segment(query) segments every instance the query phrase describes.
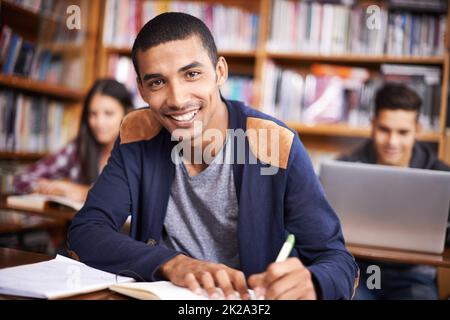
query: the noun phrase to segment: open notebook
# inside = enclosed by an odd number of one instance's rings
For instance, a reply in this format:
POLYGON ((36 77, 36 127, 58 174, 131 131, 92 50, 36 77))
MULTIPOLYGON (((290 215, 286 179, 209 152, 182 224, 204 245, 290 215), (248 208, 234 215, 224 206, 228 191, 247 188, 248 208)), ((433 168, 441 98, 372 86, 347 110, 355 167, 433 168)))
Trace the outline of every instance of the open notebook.
POLYGON ((62 205, 78 211, 83 207, 83 203, 65 197, 53 195, 45 195, 34 193, 31 194, 8 196, 6 200, 8 206, 18 208, 36 210, 43 210, 49 207, 56 205, 62 205))
MULTIPOLYGON (((142 282, 130 283, 116 284, 109 287, 110 290, 141 300, 208 300, 207 295, 198 295, 189 290, 189 289, 177 286, 168 281, 159 281, 155 282, 142 282)), ((250 289, 249 291, 251 298, 254 299, 254 292, 250 289)), ((220 297, 222 292, 218 289, 217 288, 220 297)))
POLYGON ((43 262, 2 269, 0 269, 0 294, 37 298, 46 299, 58 299, 75 295, 82 294, 105 289, 114 284, 135 281, 131 278, 118 276, 114 274, 95 269, 75 260, 58 255, 53 260, 43 262))

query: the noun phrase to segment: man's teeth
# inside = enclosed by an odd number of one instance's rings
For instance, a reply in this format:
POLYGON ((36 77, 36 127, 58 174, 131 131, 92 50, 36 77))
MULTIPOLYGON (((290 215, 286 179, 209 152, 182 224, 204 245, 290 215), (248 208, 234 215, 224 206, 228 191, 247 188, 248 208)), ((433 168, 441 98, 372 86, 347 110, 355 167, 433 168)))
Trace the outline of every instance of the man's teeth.
POLYGON ((193 119, 198 111, 198 110, 194 111, 191 112, 187 113, 186 113, 182 115, 170 115, 170 117, 178 121, 189 121, 193 119))

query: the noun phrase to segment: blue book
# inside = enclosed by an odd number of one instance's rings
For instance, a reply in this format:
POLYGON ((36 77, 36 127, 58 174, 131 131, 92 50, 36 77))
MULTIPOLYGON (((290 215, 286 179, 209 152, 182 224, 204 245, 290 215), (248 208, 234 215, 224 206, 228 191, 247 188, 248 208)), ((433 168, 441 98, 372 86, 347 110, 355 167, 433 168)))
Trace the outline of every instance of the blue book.
POLYGON ((6 63, 4 64, 2 72, 5 74, 12 74, 14 69, 14 67, 18 57, 22 42, 22 38, 18 35, 17 34, 13 34, 11 41, 11 43, 6 61, 6 63))

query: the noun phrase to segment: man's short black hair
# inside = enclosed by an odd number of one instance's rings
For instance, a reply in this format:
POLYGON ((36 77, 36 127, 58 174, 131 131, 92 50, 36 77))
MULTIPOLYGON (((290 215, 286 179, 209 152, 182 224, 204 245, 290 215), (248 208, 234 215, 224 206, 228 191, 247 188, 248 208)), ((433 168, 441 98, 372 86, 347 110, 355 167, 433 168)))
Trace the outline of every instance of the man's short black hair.
POLYGON ((133 45, 132 52, 132 59, 135 70, 140 79, 137 58, 138 51, 144 51, 163 43, 178 40, 183 40, 195 35, 199 37, 204 47, 208 52, 210 59, 214 66, 217 64, 218 58, 217 48, 213 37, 207 26, 199 19, 193 16, 184 13, 176 12, 167 12, 159 15, 147 22, 142 28, 138 34, 133 45))
POLYGON ((375 116, 378 116, 381 110, 398 110, 415 111, 419 114, 421 105, 422 103, 421 99, 417 93, 406 86, 401 84, 387 83, 377 92, 375 99, 375 116))

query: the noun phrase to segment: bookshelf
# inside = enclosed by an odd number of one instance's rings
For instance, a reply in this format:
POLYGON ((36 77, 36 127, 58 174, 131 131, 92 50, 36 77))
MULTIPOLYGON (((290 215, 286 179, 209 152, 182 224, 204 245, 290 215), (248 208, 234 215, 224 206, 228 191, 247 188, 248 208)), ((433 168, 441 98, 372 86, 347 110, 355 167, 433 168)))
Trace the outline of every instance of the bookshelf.
POLYGON ((84 92, 82 90, 78 90, 55 84, 47 83, 40 82, 38 81, 17 76, 1 75, 0 73, 0 84, 5 87, 8 87, 39 94, 46 95, 51 97, 63 99, 68 100, 78 101, 82 100, 84 96, 84 92))
MULTIPOLYGON (((366 42, 360 43, 355 47, 353 39, 344 39, 351 50, 347 50, 341 46, 343 37, 338 34, 343 22, 342 15, 346 15, 351 32, 359 32, 350 26, 355 16, 361 19, 361 10, 365 10, 367 1, 353 1, 355 6, 351 7, 340 6, 336 10, 336 3, 315 1, 306 9, 328 11, 328 18, 335 11, 339 11, 338 19, 334 17, 333 24, 323 25, 334 32, 327 45, 314 48, 285 48, 282 43, 274 43, 273 34, 283 38, 289 31, 286 26, 295 13, 298 22, 301 16, 300 1, 260 0, 239 1, 235 0, 209 0, 207 1, 184 1, 184 2, 238 9, 258 16, 256 42, 253 48, 242 50, 229 50, 218 45, 219 53, 228 60, 231 74, 245 75, 252 78, 252 95, 250 104, 265 112, 264 104, 266 89, 267 65, 269 61, 284 70, 291 70, 305 77, 313 65, 322 64, 366 69, 371 77, 380 75, 382 68, 399 65, 412 68, 417 66, 429 68, 439 73, 440 90, 435 92, 437 111, 438 116, 431 126, 425 126, 417 139, 433 145, 441 159, 446 159, 446 127, 449 61, 447 29, 448 9, 423 7, 419 11, 414 8, 401 8, 392 1, 373 1, 381 10, 381 17, 384 21, 379 32, 366 36, 366 42), (419 26, 419 30, 427 30, 434 33, 433 39, 414 34, 412 29, 405 29, 400 40, 404 44, 399 46, 397 41, 391 41, 392 33, 398 26, 394 23, 399 17, 405 19, 406 24, 419 26), (277 16, 284 24, 281 28, 275 25, 277 16), (290 3, 297 3, 289 8, 290 3), (279 2, 283 2, 281 10, 279 2), (420 13, 425 17, 417 17, 420 13)), ((330 152, 334 155, 350 150, 370 136, 369 118, 361 125, 346 122, 328 123, 307 123, 289 118, 284 119, 288 125, 299 133, 303 142, 311 153, 330 152)), ((106 44, 104 40, 105 19, 112 19, 108 15, 108 7, 116 0, 102 0, 100 7, 100 23, 97 76, 113 75, 108 69, 108 61, 111 56, 130 57, 131 45, 106 44)), ((178 1, 135 0, 139 6, 145 6, 149 3, 155 3, 157 9, 152 15, 174 9, 170 6, 178 1)), ((150 14, 138 21, 141 25, 150 18, 150 14)), ((293 41, 288 39, 284 44, 288 47, 293 41)), ((129 32, 133 40, 136 31, 129 32)), ((216 40, 221 36, 215 35, 216 40)))
MULTIPOLYGON (((282 47, 279 51, 270 46, 272 40, 269 32, 269 37, 265 39, 269 42, 266 58, 272 61, 282 69, 292 69, 305 77, 306 70, 315 64, 327 64, 357 68, 365 68, 370 74, 371 78, 389 65, 404 66, 409 68, 424 67, 437 70, 440 74, 441 91, 436 94, 439 118, 433 121, 433 126, 425 126, 417 138, 435 146, 440 158, 444 160, 445 140, 444 134, 447 104, 448 70, 448 61, 447 40, 435 48, 420 49, 413 37, 408 38, 403 35, 405 44, 409 41, 407 49, 412 48, 412 52, 400 54, 395 45, 388 45, 390 35, 389 31, 392 26, 389 16, 406 17, 406 21, 412 21, 417 23, 417 17, 407 9, 403 11, 388 7, 395 1, 374 1, 386 12, 385 38, 382 46, 366 49, 364 53, 354 49, 354 39, 348 39, 346 51, 336 45, 335 52, 331 46, 335 38, 330 39, 328 46, 322 46, 322 42, 314 49, 309 48, 293 50, 286 50, 282 47), (347 50, 351 46, 352 50, 347 50)), ((350 150, 350 146, 356 146, 361 140, 370 136, 368 117, 366 123, 359 126, 351 123, 314 123, 288 122, 290 126, 300 133, 302 139, 308 150, 321 150, 326 152, 332 150, 336 154, 350 150)), ((442 23, 444 15, 448 19, 448 11, 443 14, 437 11, 428 14, 425 7, 423 12, 426 17, 419 21, 419 29, 431 21, 442 23)), ((289 24, 289 17, 293 8, 291 5, 286 12, 286 1, 283 1, 282 15, 284 24, 289 24)), ((440 25, 439 38, 443 39, 448 27, 440 25)), ((333 7, 330 3, 321 5, 322 12, 333 7)), ((272 13, 271 18, 276 19, 276 9, 271 0, 272 13)), ((354 11, 349 10, 348 16, 352 22, 354 11)), ((326 28, 326 23, 322 22, 321 28, 326 28)), ((363 1, 357 1, 358 5, 363 6, 363 1)), ((332 16, 333 24, 336 20, 336 16, 332 16)), ((336 25, 332 25, 334 34, 336 25)), ((283 32, 277 32, 283 38, 283 32)), ((268 23, 273 27, 273 20, 268 23)), ((338 22, 342 22, 337 15, 338 22)), ((300 11, 306 8, 301 7, 300 11)), ((350 32, 355 31, 350 28, 350 32)), ((373 41, 377 41, 376 36, 373 41)), ((400 51, 406 48, 402 47, 400 51)))
POLYGON ((0 145, 0 167, 2 175, 1 193, 7 191, 9 176, 28 163, 36 161, 55 149, 64 145, 76 135, 84 97, 87 90, 93 82, 95 75, 95 52, 98 28, 99 5, 98 1, 77 0, 71 1, 66 0, 24 1, 0 0, 0 145), (65 23, 69 15, 66 11, 70 4, 79 6, 81 15, 81 29, 69 30, 65 23))

